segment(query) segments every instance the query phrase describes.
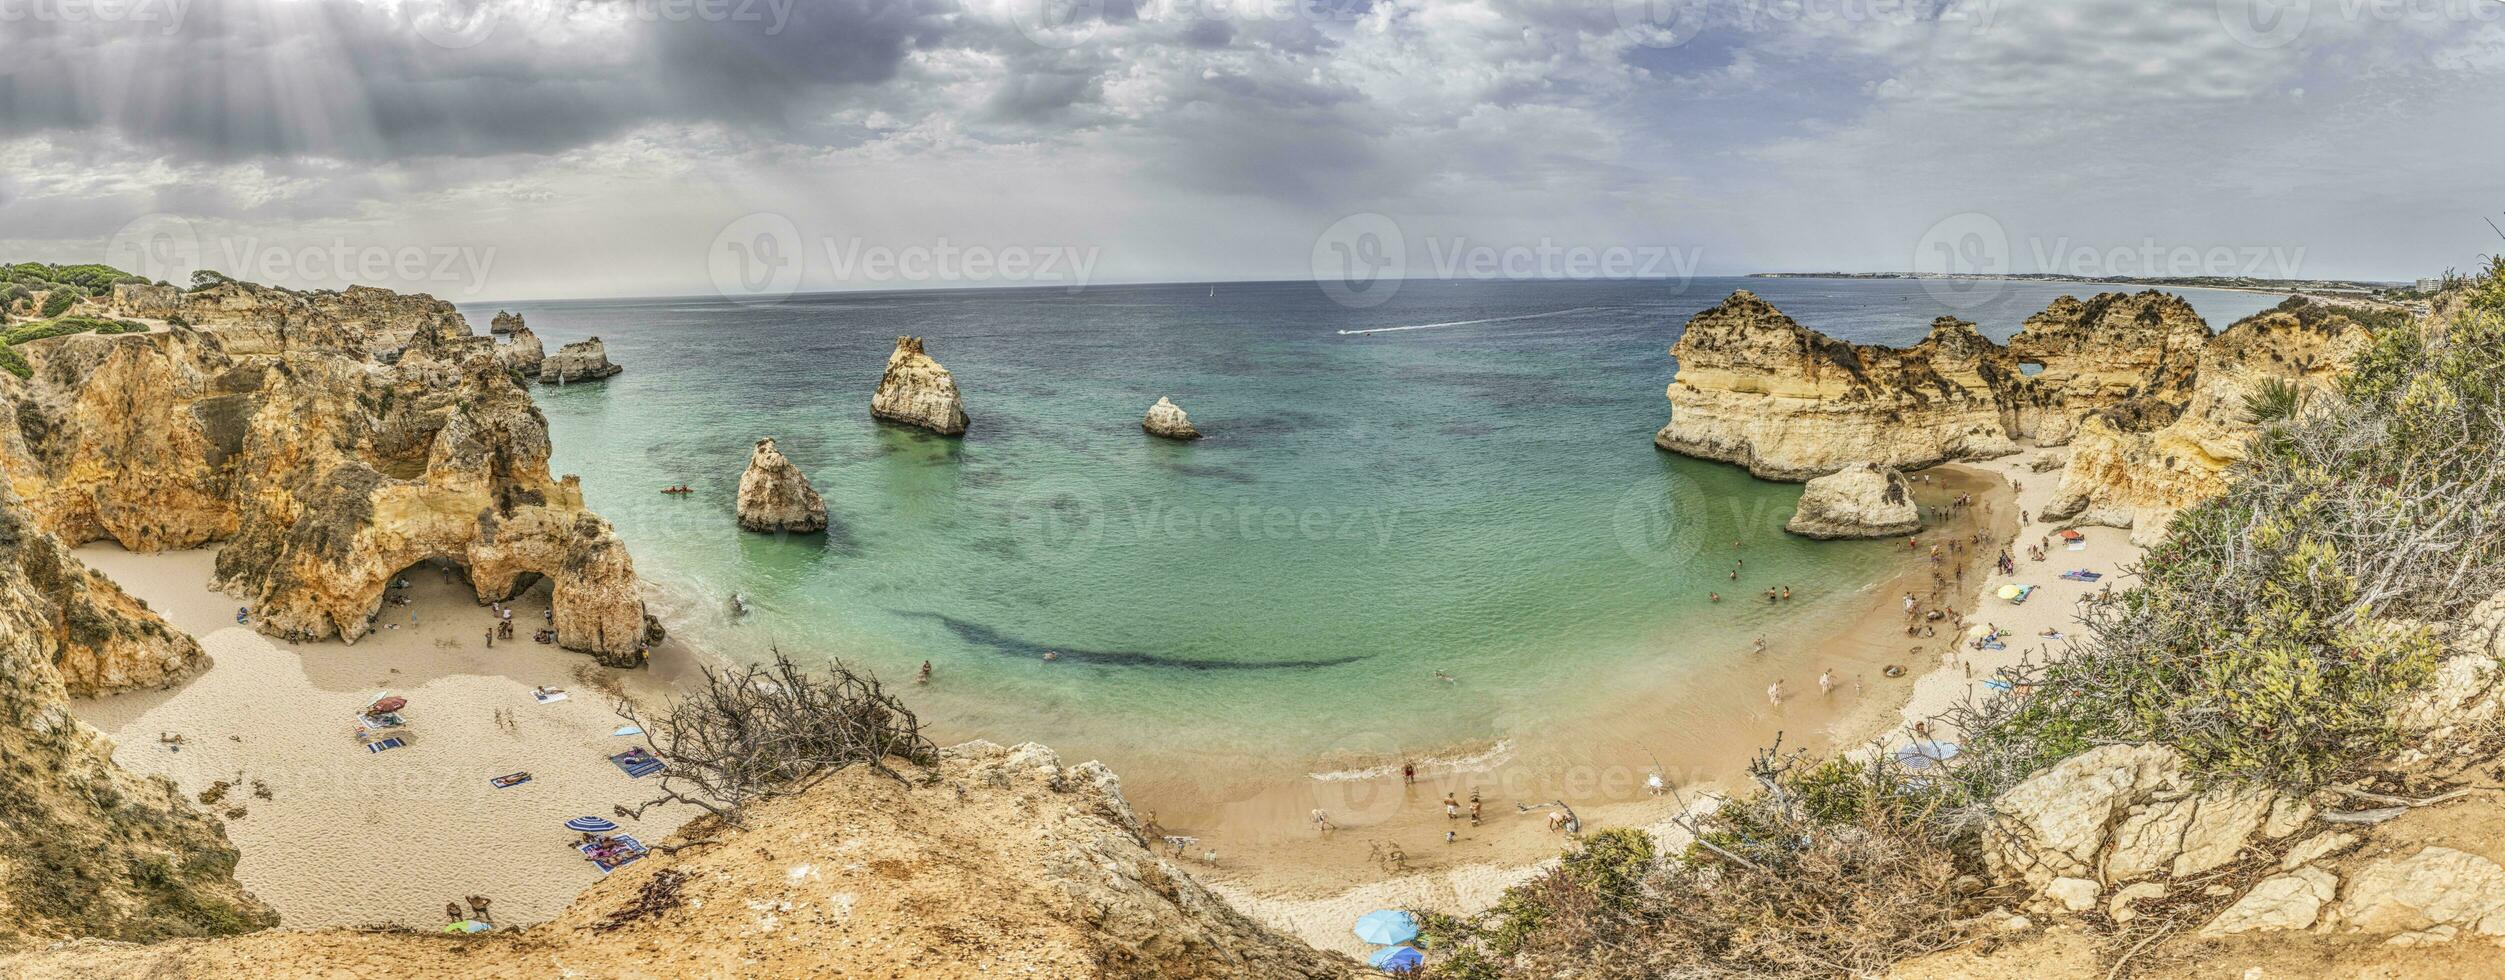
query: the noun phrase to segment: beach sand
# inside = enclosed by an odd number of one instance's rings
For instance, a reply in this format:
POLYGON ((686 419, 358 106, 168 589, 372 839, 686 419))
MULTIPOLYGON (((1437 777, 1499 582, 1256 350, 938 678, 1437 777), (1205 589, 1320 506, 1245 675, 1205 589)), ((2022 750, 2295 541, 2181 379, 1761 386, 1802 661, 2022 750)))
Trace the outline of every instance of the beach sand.
POLYGON ((221 779, 236 785, 208 811, 226 814, 227 832, 242 854, 235 877, 295 927, 391 925, 438 929, 446 902, 486 895, 498 925, 524 925, 553 917, 602 873, 573 850, 563 821, 579 815, 609 816, 643 841, 657 842, 694 813, 687 807, 655 808, 637 822, 614 817, 612 807, 648 799, 658 779, 632 780, 605 758, 643 742, 610 734, 623 723, 592 679, 654 704, 666 689, 650 674, 601 668, 582 655, 529 641, 547 605, 546 584, 515 602, 516 640, 485 644, 491 613, 438 570, 411 571, 412 605, 386 605, 382 629, 358 643, 284 644, 233 623, 237 601, 206 588, 214 560, 210 550, 144 556, 91 544, 79 556, 200 640, 215 666, 183 686, 76 702, 74 713, 116 739, 115 761, 134 772, 167 776, 193 799, 221 779), (406 747, 370 754, 354 735, 358 711, 382 690, 408 699, 406 747), (531 694, 538 685, 567 688, 568 699, 541 705, 531 694), (517 770, 532 773, 527 783, 496 790, 488 780, 517 770), (162 734, 182 737, 179 747, 159 742, 162 734))

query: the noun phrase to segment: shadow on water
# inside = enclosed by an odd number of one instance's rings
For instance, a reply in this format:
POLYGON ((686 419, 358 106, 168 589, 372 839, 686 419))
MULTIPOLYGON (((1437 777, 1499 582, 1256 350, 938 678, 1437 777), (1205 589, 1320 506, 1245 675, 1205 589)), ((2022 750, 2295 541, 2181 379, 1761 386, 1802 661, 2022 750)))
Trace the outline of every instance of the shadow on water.
POLYGON ((1291 670, 1325 668, 1349 664, 1366 658, 1355 656, 1321 659, 1254 661, 1241 661, 1175 657, 1132 651, 1092 649, 1076 647, 1052 647, 1009 636, 985 626, 942 614, 891 610, 900 617, 936 621, 966 643, 1012 656, 1039 658, 1046 652, 1057 652, 1059 660, 1100 665, 1175 668, 1191 670, 1291 670))

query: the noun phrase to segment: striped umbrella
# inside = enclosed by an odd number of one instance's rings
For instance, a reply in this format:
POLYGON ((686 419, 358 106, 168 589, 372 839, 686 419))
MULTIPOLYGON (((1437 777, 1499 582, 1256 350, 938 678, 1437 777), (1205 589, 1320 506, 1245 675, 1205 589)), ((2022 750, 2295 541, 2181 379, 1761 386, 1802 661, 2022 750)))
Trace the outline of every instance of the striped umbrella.
POLYGON ((619 826, 606 819, 595 816, 583 816, 566 821, 565 828, 574 831, 588 833, 605 833, 617 830, 619 826))

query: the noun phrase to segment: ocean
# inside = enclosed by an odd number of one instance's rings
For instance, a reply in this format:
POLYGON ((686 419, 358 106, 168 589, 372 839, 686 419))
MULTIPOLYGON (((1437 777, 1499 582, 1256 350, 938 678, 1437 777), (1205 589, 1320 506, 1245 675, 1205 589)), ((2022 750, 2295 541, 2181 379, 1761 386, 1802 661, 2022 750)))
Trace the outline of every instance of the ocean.
MULTIPOLYGON (((1944 312, 1974 320, 1998 340, 2072 286, 2007 282, 1953 311, 1919 281, 1701 278, 1693 281, 1409 281, 1385 304, 1352 310, 1302 281, 811 294, 766 307, 702 298, 512 304, 549 347, 597 334, 625 373, 604 382, 535 389, 552 427, 557 470, 581 475, 589 502, 618 526, 672 631, 698 648, 730 658, 839 659, 894 683, 941 736, 1036 740, 1120 767, 1309 771, 1409 753, 1480 750, 1577 728, 1591 712, 1728 661, 1757 638, 1812 637, 1854 613, 1903 555, 1891 542, 1807 542, 1781 532, 1799 489, 1654 449, 1680 324, 1738 287, 1753 290, 1806 325, 1854 342, 1913 343, 1944 312), (961 441, 873 422, 866 409, 895 336, 919 334, 962 387, 972 429, 961 441), (732 519, 735 489, 755 438, 772 436, 826 497, 835 527, 824 536, 743 533, 732 519), (1140 416, 1159 396, 1172 396, 1208 438, 1182 445, 1145 436, 1140 416), (1792 603, 1749 601, 1788 584, 1792 603), (734 592, 754 607, 743 619, 727 611, 734 592), (910 684, 927 659, 937 683, 910 684)), ((2215 328, 2277 303, 2273 294, 2180 290, 2215 328)), ((463 308, 481 330, 497 306, 463 308)))

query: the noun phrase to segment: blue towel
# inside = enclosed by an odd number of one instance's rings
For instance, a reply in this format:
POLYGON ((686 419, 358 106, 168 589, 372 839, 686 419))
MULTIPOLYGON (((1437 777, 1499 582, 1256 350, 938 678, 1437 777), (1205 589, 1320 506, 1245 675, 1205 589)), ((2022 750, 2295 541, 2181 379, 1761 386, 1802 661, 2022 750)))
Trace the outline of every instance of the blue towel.
POLYGON ((402 747, 406 744, 403 739, 396 737, 375 742, 367 743, 366 747, 370 753, 376 753, 402 747))
POLYGON ((2007 681, 1997 678, 1989 678, 1984 681, 1985 685, 1993 689, 2006 692, 2013 689, 2012 685, 2007 681))

